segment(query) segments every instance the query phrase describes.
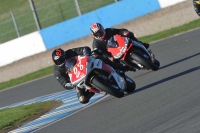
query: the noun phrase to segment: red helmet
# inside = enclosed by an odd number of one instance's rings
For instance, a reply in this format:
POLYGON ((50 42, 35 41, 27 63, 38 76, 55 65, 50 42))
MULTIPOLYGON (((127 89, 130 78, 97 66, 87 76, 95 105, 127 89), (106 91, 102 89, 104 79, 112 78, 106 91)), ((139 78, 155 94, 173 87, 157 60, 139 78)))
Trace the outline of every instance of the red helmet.
POLYGON ((105 35, 105 31, 103 26, 99 23, 93 23, 90 27, 90 29, 95 38, 98 39, 102 38, 103 39, 105 35))
POLYGON ((57 49, 55 49, 52 53, 52 59, 55 64, 56 65, 60 67, 64 66, 66 61, 65 52, 63 49, 59 48, 57 49))

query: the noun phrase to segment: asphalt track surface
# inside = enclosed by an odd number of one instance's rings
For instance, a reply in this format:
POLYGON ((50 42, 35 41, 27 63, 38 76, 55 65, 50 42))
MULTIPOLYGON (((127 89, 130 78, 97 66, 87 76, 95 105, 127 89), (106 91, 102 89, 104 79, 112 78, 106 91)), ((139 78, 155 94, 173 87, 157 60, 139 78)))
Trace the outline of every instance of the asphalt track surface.
MULTIPOLYGON (((157 71, 139 71, 126 73, 137 83, 136 92, 120 99, 108 96, 95 104, 76 113, 35 131, 35 133, 179 133, 200 133, 200 28, 186 33, 177 35, 151 44, 150 48, 160 62, 162 67, 157 71)), ((0 107, 2 107, 27 100, 56 92, 63 91, 63 89, 57 82, 52 75, 44 78, 3 91, 0 92, 0 107)))

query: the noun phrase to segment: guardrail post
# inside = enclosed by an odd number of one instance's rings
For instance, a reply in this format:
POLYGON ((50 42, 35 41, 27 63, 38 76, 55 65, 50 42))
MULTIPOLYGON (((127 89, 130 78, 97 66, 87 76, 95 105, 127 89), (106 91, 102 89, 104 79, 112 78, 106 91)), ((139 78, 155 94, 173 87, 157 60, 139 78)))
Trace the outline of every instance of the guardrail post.
POLYGON ((31 8, 31 9, 33 13, 34 19, 36 23, 37 29, 40 30, 41 28, 41 27, 37 14, 37 12, 36 12, 34 4, 32 0, 29 0, 29 1, 31 8))
POLYGON ((75 2, 76 7, 78 15, 81 16, 80 6, 79 5, 78 0, 74 0, 75 2))
POLYGON ((17 32, 17 36, 20 37, 20 34, 18 29, 17 24, 15 20, 14 15, 12 11, 10 11, 14 25, 16 32, 17 32))

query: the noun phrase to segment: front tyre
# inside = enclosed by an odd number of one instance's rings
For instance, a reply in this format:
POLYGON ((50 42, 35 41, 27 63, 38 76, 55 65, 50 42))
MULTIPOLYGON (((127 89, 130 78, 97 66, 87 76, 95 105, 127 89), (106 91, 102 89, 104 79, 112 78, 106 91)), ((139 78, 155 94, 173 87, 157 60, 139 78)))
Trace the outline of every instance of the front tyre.
POLYGON ((104 80, 98 77, 93 77, 91 80, 91 82, 94 87, 99 89, 105 92, 106 92, 111 95, 115 97, 120 98, 124 96, 124 92, 122 90, 118 89, 115 88, 111 86, 113 84, 109 84, 104 80))
POLYGON ((158 70, 160 66, 160 62, 159 61, 155 59, 154 63, 157 67, 158 65, 158 70))
POLYGON ((134 92, 136 87, 136 85, 134 81, 130 78, 127 76, 126 77, 125 82, 126 80, 127 88, 126 87, 125 92, 130 93, 134 92))
POLYGON ((157 71, 159 68, 159 66, 151 62, 151 60, 138 53, 132 53, 131 57, 134 61, 135 60, 147 68, 153 70, 153 71, 157 71))

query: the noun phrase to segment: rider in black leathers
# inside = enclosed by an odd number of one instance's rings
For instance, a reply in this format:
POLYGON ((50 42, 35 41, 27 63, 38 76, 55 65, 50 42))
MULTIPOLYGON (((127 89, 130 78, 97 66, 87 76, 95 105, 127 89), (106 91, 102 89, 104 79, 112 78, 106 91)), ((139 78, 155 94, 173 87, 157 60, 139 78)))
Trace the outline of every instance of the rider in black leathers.
MULTIPOLYGON (((91 32, 94 37, 93 43, 92 45, 93 49, 97 49, 102 51, 104 55, 105 55, 111 59, 112 61, 120 63, 119 62, 119 60, 117 60, 113 59, 113 58, 110 52, 107 51, 107 41, 114 35, 119 34, 119 35, 128 37, 133 40, 139 42, 147 49, 149 48, 149 44, 145 43, 142 42, 137 39, 132 32, 131 32, 126 29, 107 28, 105 30, 104 27, 99 23, 93 23, 90 27, 91 32)), ((130 70, 135 71, 134 69, 128 68, 130 70)))
MULTIPOLYGON (((65 89, 69 90, 74 88, 73 84, 70 81, 70 79, 67 73, 66 72, 65 64, 68 58, 73 57, 79 55, 86 55, 90 54, 91 50, 90 48, 86 46, 87 47, 82 47, 69 49, 66 51, 60 48, 56 49, 52 52, 52 59, 55 65, 54 66, 54 75, 57 80, 65 89)), ((86 91, 86 90, 77 86, 76 87, 77 95, 80 102, 84 104, 89 102, 90 98, 95 94, 92 92, 86 91)), ((97 57, 101 59, 106 63, 113 67, 115 69, 127 69, 119 64, 115 63, 114 63, 108 59, 107 60, 104 56, 103 58, 99 55, 95 57, 97 57)), ((97 51, 96 54, 102 54, 97 51)))
POLYGON ((193 0, 194 8, 197 14, 200 16, 200 0, 193 0))

